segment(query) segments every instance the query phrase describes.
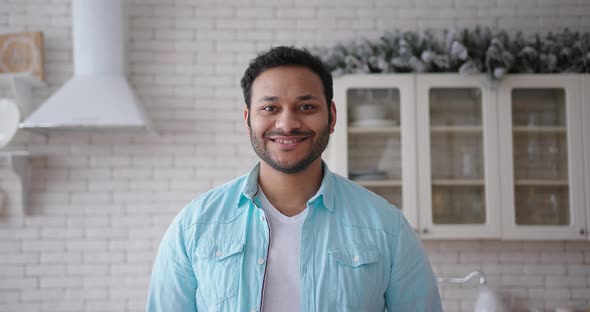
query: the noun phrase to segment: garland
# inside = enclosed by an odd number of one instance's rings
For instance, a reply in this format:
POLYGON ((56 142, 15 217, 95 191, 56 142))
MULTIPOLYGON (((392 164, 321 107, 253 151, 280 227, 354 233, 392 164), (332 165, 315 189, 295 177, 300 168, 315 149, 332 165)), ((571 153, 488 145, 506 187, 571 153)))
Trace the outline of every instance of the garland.
POLYGON ((445 30, 436 35, 433 31, 411 32, 389 31, 376 40, 363 39, 346 43, 339 43, 332 47, 317 47, 313 49, 325 63, 334 76, 357 73, 405 73, 414 72, 423 73, 458 72, 462 74, 485 73, 493 81, 502 79, 507 73, 590 73, 590 33, 573 32, 567 29, 557 33, 537 34, 527 37, 520 32, 512 36, 505 31, 492 32, 489 28, 483 28, 478 26, 474 29, 464 29, 459 31, 445 30))

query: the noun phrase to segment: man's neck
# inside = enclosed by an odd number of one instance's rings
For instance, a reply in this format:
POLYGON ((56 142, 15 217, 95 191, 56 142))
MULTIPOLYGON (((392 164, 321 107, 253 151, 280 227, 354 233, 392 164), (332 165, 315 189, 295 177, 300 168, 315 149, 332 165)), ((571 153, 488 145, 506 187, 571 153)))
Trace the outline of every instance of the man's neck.
POLYGON ((323 172, 321 159, 319 158, 311 164, 305 169, 299 172, 290 174, 281 172, 273 168, 264 162, 261 162, 260 169, 259 183, 265 195, 274 207, 286 216, 293 216, 302 212, 306 207, 308 200, 315 195, 320 187, 323 177, 323 172))

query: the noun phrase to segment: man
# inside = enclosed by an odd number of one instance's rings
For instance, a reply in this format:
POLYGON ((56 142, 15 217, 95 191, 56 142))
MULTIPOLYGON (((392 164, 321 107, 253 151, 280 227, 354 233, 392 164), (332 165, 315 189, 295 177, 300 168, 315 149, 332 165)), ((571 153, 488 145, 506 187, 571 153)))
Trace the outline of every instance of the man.
POLYGON ((259 55, 251 62, 242 79, 242 87, 246 104, 244 118, 254 150, 261 160, 248 174, 199 196, 184 208, 171 224, 161 243, 152 273, 147 311, 282 311, 442 311, 438 290, 430 265, 420 242, 400 212, 380 197, 330 171, 320 157, 336 124, 336 108, 332 100, 332 78, 319 59, 305 50, 288 47, 277 47, 259 55))

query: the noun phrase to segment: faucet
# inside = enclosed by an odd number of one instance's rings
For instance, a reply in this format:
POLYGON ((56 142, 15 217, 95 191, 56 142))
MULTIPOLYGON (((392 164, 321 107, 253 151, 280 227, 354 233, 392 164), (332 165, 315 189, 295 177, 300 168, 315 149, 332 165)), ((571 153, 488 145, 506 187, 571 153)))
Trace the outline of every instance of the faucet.
POLYGON ((462 284, 466 283, 473 278, 477 276, 479 277, 479 284, 484 286, 486 282, 484 273, 480 271, 473 271, 463 277, 441 277, 437 278, 437 282, 440 283, 458 284, 462 284))

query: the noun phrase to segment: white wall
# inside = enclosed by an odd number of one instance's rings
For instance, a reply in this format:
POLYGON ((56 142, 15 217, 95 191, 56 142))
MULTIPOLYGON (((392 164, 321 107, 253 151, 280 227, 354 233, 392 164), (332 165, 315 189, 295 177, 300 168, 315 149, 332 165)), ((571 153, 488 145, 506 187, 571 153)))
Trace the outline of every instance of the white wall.
MULTIPOLYGON (((160 134, 81 131, 52 131, 47 138, 22 131, 10 148, 23 148, 33 153, 33 185, 26 219, 12 218, 14 207, 7 207, 0 219, 0 311, 140 311, 144 308, 151 265, 159 240, 172 217, 191 199, 206 190, 247 171, 256 159, 246 136, 242 119, 242 101, 239 81, 249 59, 259 51, 278 44, 307 44, 328 45, 338 40, 366 36, 373 37, 389 29, 418 30, 430 27, 464 27, 478 24, 524 31, 590 30, 590 2, 583 0, 322 0, 233 0, 135 0, 130 3, 129 69, 131 79, 160 134)), ((486 271, 490 284, 498 286, 519 308, 533 305, 548 309, 569 304, 581 309, 590 307, 590 242, 573 242, 425 241, 436 272, 441 275, 462 275, 474 269, 486 271)), ((0 0, 0 32, 31 30, 44 32, 48 88, 37 89, 39 102, 64 83, 72 71, 70 0, 0 0)), ((447 311, 471 311, 477 292, 475 284, 467 287, 445 286, 441 289, 447 311)), ((16 181, 6 170, 6 162, 0 160, 0 185, 12 198, 16 181)))

